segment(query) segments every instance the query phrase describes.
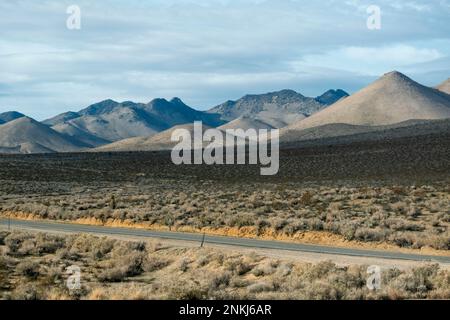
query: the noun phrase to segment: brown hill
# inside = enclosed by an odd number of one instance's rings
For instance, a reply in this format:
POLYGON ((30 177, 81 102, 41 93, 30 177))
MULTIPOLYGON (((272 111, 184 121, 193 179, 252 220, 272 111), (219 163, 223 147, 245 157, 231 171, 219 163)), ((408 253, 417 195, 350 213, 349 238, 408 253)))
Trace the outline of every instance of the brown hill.
POLYGON ((448 79, 436 87, 436 89, 437 89, 448 94, 450 94, 450 78, 448 79))
POLYGON ((394 71, 385 75, 370 85, 360 91, 305 119, 294 123, 285 129, 285 131, 294 130, 299 130, 334 123, 339 123, 368 126, 385 125, 393 124, 413 119, 424 120, 441 119, 450 118, 450 96, 437 90, 422 85, 412 80, 403 74, 394 71))
POLYGON ((10 150, 13 153, 26 153, 59 152, 64 152, 77 151, 86 147, 83 143, 66 137, 45 125, 30 118, 26 117, 21 117, 21 118, 14 120, 0 126, 0 148, 4 151, 10 150))

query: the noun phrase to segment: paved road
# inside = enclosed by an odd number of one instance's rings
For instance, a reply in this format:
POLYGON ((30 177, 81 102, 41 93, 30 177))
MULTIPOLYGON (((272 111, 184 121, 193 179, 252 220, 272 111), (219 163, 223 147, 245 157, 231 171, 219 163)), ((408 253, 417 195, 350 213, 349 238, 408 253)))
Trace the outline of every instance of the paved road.
MULTIPOLYGON (((281 241, 274 241, 232 237, 206 235, 204 239, 205 243, 246 247, 258 249, 268 249, 330 254, 361 257, 368 257, 384 259, 424 261, 431 261, 450 264, 450 257, 403 253, 389 251, 358 249, 334 247, 320 245, 293 243, 281 241)), ((154 231, 138 229, 84 225, 67 223, 20 220, 10 219, 11 228, 30 228, 45 231, 56 231, 72 233, 87 233, 138 237, 167 239, 183 241, 202 241, 203 235, 201 234, 178 232, 154 231)), ((9 223, 7 219, 0 219, 0 225, 6 227, 9 223)))

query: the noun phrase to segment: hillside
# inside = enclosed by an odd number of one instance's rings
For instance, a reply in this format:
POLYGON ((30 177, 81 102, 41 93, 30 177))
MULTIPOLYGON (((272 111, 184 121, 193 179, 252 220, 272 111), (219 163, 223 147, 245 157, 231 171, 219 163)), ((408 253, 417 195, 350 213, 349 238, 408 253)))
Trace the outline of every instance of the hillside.
POLYGON ((397 123, 412 119, 441 119, 450 118, 450 96, 428 87, 423 86, 404 75, 398 72, 390 72, 362 90, 303 120, 294 123, 284 130, 286 131, 304 129, 334 123, 339 123, 368 126, 385 125, 397 123))
POLYGON ((2 124, 15 120, 19 118, 25 117, 25 115, 21 113, 14 111, 7 111, 9 112, 0 113, 0 124, 2 124))
POLYGON ((78 141, 69 139, 45 125, 30 118, 26 117, 22 117, 2 125, 0 125, 0 149, 5 151, 9 150, 14 151, 11 153, 20 152, 18 153, 64 152, 79 151, 87 146, 78 141))
POLYGON ((448 79, 436 87, 436 89, 437 89, 448 94, 450 94, 450 78, 448 79))
POLYGON ((228 101, 211 109, 207 112, 219 114, 224 121, 231 121, 243 117, 250 118, 261 121, 273 127, 280 128, 302 119, 326 107, 330 104, 340 99, 346 93, 341 90, 330 90, 323 95, 316 98, 306 97, 292 90, 283 90, 264 94, 256 95, 247 95, 235 101, 228 101))
POLYGON ((77 112, 68 112, 47 120, 43 123, 50 125, 56 130, 92 145, 96 146, 113 141, 117 141, 133 137, 150 136, 170 128, 176 125, 191 123, 195 121, 202 121, 206 124, 212 126, 220 125, 225 122, 220 120, 218 115, 210 114, 196 110, 186 105, 178 98, 174 98, 169 101, 162 99, 155 99, 146 104, 127 101, 120 103, 109 99, 89 106, 77 112))

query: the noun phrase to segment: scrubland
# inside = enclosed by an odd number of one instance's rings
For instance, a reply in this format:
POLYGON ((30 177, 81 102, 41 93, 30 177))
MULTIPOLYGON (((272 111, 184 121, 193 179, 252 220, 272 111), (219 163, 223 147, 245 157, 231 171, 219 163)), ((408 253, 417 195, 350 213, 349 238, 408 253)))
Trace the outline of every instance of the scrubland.
POLYGON ((448 251, 450 247, 450 135, 443 134, 382 141, 370 141, 339 145, 300 145, 280 151, 280 172, 274 176, 260 176, 260 166, 244 165, 193 165, 175 166, 170 159, 170 153, 160 152, 29 155, 0 156, 0 214, 33 214, 34 218, 121 224, 158 228, 225 233, 231 235, 304 240, 307 233, 334 235, 342 241, 361 242, 367 244, 386 244, 396 247, 417 249, 428 248, 448 251))
POLYGON ((207 248, 184 248, 166 247, 156 242, 130 242, 84 235, 63 236, 44 234, 2 231, 0 235, 0 299, 7 299, 412 299, 450 299, 450 271, 440 269, 438 265, 424 265, 407 270, 383 269, 381 288, 373 291, 366 288, 367 266, 360 265, 338 266, 329 261, 313 264, 301 263, 270 259, 253 254, 246 255, 207 248), (74 265, 81 269, 80 288, 71 290, 66 286, 67 268, 74 265))
POLYGON ((215 183, 192 183, 166 180, 156 183, 149 181, 137 186, 132 184, 114 187, 73 189, 66 194, 42 195, 30 195, 24 198, 3 196, 0 208, 2 213, 20 212, 33 214, 35 218, 56 220, 93 221, 100 223, 113 222, 117 225, 123 224, 174 230, 185 230, 215 232, 222 230, 230 235, 291 239, 302 239, 304 234, 312 231, 338 235, 344 241, 354 241, 366 243, 384 243, 399 247, 415 249, 430 248, 441 250, 450 250, 450 186, 415 186, 349 187, 329 187, 325 186, 307 187, 290 184, 265 184, 229 185, 225 188, 215 183))
MULTIPOLYGON (((450 247, 450 138, 447 136, 335 146, 322 145, 281 150, 279 175, 262 178, 259 166, 174 166, 170 160, 170 154, 153 152, 129 153, 30 155, 0 156, 0 216, 10 215, 25 218, 57 220, 146 228, 217 233, 235 236, 322 243, 328 241, 327 245, 355 245, 374 246, 394 250, 420 249, 426 252, 448 255, 450 247)), ((313 264, 266 258, 253 254, 232 253, 208 248, 184 248, 166 247, 154 242, 136 243, 82 235, 63 236, 2 232, 0 238, 0 297, 4 299, 431 299, 450 299, 450 275, 448 269, 439 269, 439 265, 421 265, 411 269, 385 269, 382 273, 382 288, 373 292, 366 288, 367 266, 359 265, 339 266, 329 261, 313 264), (72 292, 66 286, 66 268, 73 265, 81 267, 82 287, 72 292)))

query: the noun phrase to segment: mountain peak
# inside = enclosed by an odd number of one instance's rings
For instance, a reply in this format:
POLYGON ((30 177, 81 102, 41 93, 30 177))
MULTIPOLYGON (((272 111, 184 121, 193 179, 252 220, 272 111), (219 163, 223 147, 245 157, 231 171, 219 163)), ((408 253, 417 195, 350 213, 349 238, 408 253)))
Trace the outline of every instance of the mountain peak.
POLYGON ((170 103, 179 104, 183 104, 184 106, 184 103, 181 99, 177 97, 173 97, 170 101, 170 103))
POLYGON ((13 120, 9 123, 13 124, 12 123, 18 124, 23 123, 40 123, 35 120, 27 116, 22 116, 24 117, 17 118, 13 120))
POLYGON ((347 97, 350 95, 348 93, 341 89, 330 89, 321 95, 317 97, 316 96, 316 101, 326 105, 330 105, 342 99, 343 98, 347 97))
POLYGON ((45 125, 52 126, 60 123, 64 123, 71 120, 79 117, 81 115, 77 112, 69 111, 64 113, 63 113, 43 121, 42 123, 47 124, 45 125))
POLYGON ((33 152, 47 152, 52 151, 63 152, 67 152, 79 150, 83 146, 62 135, 51 128, 31 118, 25 116, 14 120, 4 125, 0 126, 0 145, 3 147, 19 147, 23 145, 25 146, 25 151, 20 148, 20 152, 24 153, 33 152), (40 148, 34 148, 29 149, 30 146, 37 146, 40 148))
POLYGON ((152 100, 147 104, 166 104, 170 102, 163 98, 156 98, 152 100))
POLYGON ((409 82, 414 81, 402 73, 394 70, 394 71, 389 72, 384 74, 381 78, 381 80, 394 81, 407 81, 409 82))
POLYGON ((97 115, 110 112, 110 111, 120 104, 112 99, 108 99, 91 105, 84 109, 79 112, 79 114, 84 115, 97 115))
POLYGON ((231 121, 243 116, 249 116, 256 120, 261 120, 270 126, 279 128, 291 123, 299 119, 316 112, 325 106, 313 98, 307 97, 291 89, 284 89, 277 91, 260 94, 252 94, 246 95, 235 101, 228 101, 209 110, 209 113, 219 114, 222 120, 227 121, 231 121))
POLYGON ((7 111, 9 112, 0 113, 0 124, 9 122, 15 120, 19 118, 25 117, 25 115, 19 112, 15 111, 7 111))
POLYGON ((309 117, 292 125, 291 129, 304 129, 334 123, 371 126, 388 125, 413 119, 422 120, 428 120, 450 118, 450 96, 420 84, 399 72, 394 71, 384 75, 373 83, 352 95, 309 117))
POLYGON ((274 94, 291 95, 299 95, 299 93, 294 90, 290 89, 282 89, 282 90, 274 92, 273 92, 274 94))
POLYGON ((282 89, 282 90, 270 92, 263 94, 248 94, 243 97, 237 101, 244 99, 257 99, 272 98, 277 97, 288 98, 293 97, 291 98, 304 97, 301 94, 291 89, 282 89))

